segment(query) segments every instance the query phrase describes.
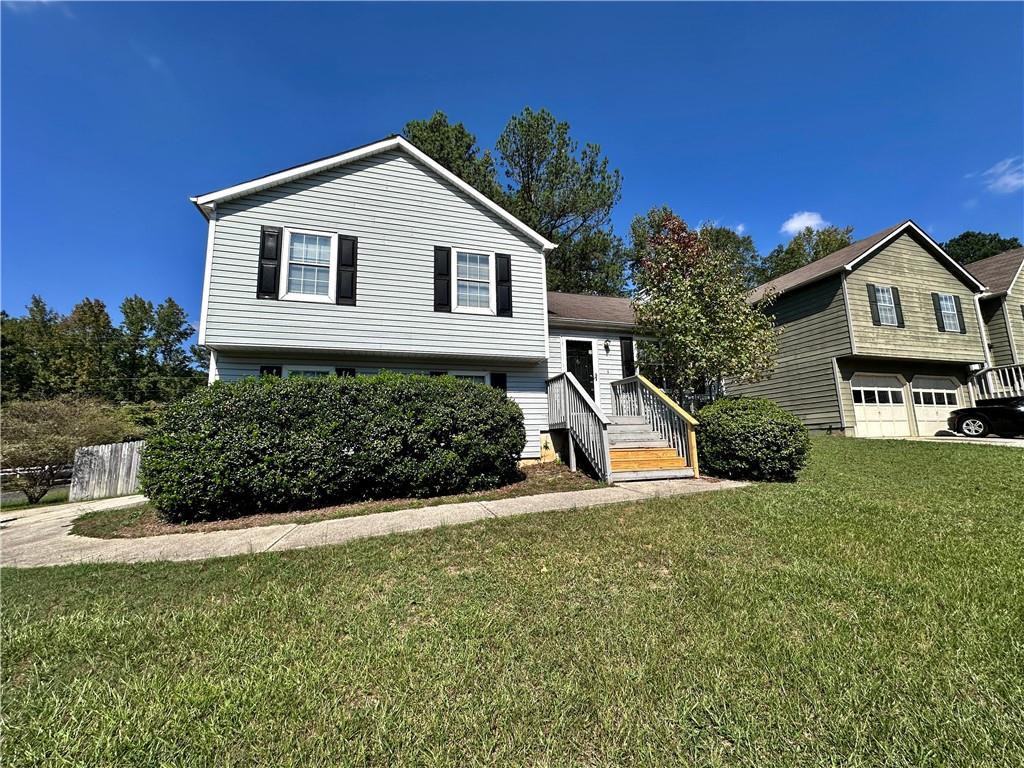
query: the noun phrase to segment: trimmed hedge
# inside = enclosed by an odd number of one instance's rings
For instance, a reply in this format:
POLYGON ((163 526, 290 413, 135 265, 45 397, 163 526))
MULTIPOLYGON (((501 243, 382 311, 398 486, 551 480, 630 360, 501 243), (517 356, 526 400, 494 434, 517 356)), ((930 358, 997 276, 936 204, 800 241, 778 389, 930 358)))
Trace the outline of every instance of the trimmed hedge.
POLYGON ((518 460, 526 442, 520 407, 497 389, 450 377, 384 373, 369 377, 256 377, 233 383, 219 382, 167 407, 147 440, 140 471, 140 487, 167 520, 178 522, 219 519, 271 511, 303 509, 367 499, 444 495, 500 486, 518 477, 518 460))
POLYGON ((806 462, 810 441, 807 429, 799 419, 770 400, 744 397, 719 400, 699 410, 698 454, 702 470, 712 475, 728 478, 765 481, 793 481, 806 462))

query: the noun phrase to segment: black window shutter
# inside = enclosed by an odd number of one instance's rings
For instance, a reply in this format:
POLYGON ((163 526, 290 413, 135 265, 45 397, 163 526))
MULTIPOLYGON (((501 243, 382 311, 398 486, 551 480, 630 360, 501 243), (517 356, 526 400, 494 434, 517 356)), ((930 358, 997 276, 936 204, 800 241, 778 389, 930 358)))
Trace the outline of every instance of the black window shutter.
POLYGON ((897 326, 901 328, 905 327, 903 314, 902 311, 902 307, 898 288, 892 286, 891 290, 897 322, 897 326))
POLYGON ((258 271, 257 297, 265 299, 277 299, 281 266, 282 228, 262 226, 259 254, 258 271))
POLYGON ((620 350, 622 373, 623 378, 634 376, 636 373, 636 369, 634 345, 634 341, 632 337, 620 337, 620 350))
POLYGON ((937 327, 940 332, 944 332, 946 329, 942 315, 940 297, 938 293, 932 293, 931 295, 936 319, 937 327))
POLYGON ((881 325, 878 309, 877 302, 876 286, 873 284, 867 284, 867 290, 871 317, 873 326, 877 326, 881 325))
POLYGON ((356 374, 356 368, 335 367, 335 374, 340 377, 354 377, 356 374))
POLYGON ((435 246, 434 251, 434 311, 451 312, 451 248, 435 246))
POLYGON ((490 372, 490 385, 495 388, 507 393, 507 373, 501 372, 490 372))
POLYGON ((966 326, 960 298, 959 296, 955 295, 953 297, 954 302, 959 325, 959 333, 966 334, 966 326))
POLYGON ((338 235, 338 253, 336 299, 336 303, 340 305, 356 305, 356 282, 357 260, 358 238, 344 235, 338 235))
POLYGON ((511 256, 507 254, 495 254, 496 285, 496 312, 497 316, 511 317, 513 315, 512 300, 511 256))
POLYGON ((260 375, 262 376, 266 375, 269 376, 282 377, 282 366, 265 365, 260 367, 260 375))

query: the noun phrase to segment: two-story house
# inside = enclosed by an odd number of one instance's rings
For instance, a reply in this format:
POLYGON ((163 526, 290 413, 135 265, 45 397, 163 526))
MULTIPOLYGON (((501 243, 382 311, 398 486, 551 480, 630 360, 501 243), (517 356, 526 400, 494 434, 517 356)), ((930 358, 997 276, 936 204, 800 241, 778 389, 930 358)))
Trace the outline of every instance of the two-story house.
POLYGON ((899 436, 932 435, 946 428, 948 412, 969 402, 968 375, 988 362, 977 300, 985 285, 945 253, 939 245, 913 222, 909 220, 868 237, 756 288, 749 296, 752 302, 771 294, 777 298, 770 310, 781 333, 776 364, 769 377, 755 384, 734 385, 730 391, 769 397, 799 416, 812 431, 838 431, 857 436, 899 436))
POLYGON ((632 336, 634 324, 630 300, 547 293, 544 257, 555 245, 400 136, 391 138, 192 198, 209 223, 199 340, 210 352, 210 382, 259 375, 372 375, 383 369, 463 377, 501 388, 522 407, 528 436, 523 459, 540 458, 546 434, 567 439, 571 462, 579 449, 603 477, 639 469, 695 474, 686 450, 671 452, 672 435, 632 434, 653 431, 653 421, 623 410, 624 397, 613 397, 614 386, 636 389, 632 336), (633 439, 618 451, 652 449, 637 455, 617 454, 609 434, 618 432, 633 439))
POLYGON ((1024 248, 1017 248, 968 265, 967 269, 986 286, 986 294, 980 298, 981 315, 986 331, 991 364, 996 367, 1024 363, 1024 265, 1024 248))

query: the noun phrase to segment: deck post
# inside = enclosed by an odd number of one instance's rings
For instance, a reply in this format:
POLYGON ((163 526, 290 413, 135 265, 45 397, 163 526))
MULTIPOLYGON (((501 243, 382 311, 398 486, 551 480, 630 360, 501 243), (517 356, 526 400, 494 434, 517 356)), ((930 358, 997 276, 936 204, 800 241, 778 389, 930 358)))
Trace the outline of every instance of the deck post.
POLYGON ((575 472, 577 468, 576 463, 575 445, 571 430, 567 430, 569 459, 569 467, 571 471, 575 472))
POLYGON ((696 431, 693 426, 687 425, 687 451, 690 455, 692 469, 694 480, 700 477, 697 454, 696 431))

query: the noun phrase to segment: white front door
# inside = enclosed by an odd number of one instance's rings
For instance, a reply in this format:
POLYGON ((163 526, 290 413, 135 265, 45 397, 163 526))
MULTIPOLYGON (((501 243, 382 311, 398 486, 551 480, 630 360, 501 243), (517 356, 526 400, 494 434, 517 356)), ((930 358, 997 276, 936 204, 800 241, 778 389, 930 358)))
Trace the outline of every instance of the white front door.
POLYGON ((918 433, 923 436, 932 436, 940 431, 948 429, 947 421, 951 410, 959 407, 959 384, 953 379, 944 377, 916 376, 912 383, 914 411, 918 427, 918 433))
POLYGON ((867 374, 856 374, 851 381, 856 425, 855 430, 857 437, 897 437, 911 435, 910 419, 904 395, 904 382, 899 376, 867 374))

